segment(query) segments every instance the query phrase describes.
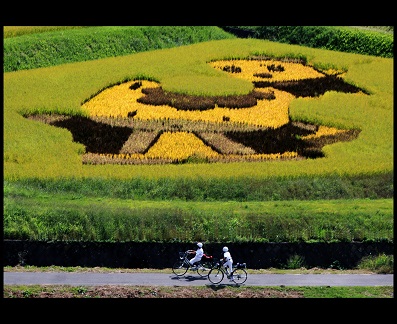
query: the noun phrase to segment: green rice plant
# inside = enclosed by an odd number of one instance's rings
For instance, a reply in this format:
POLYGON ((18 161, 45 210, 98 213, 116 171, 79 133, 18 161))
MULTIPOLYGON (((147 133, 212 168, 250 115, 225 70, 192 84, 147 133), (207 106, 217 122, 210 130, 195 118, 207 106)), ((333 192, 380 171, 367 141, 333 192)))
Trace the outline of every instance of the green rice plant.
MULTIPOLYGON (((364 198, 377 199, 393 197, 393 173, 379 173, 353 176, 342 176, 334 175, 317 177, 313 176, 264 178, 259 177, 223 178, 216 177, 212 178, 204 174, 198 178, 173 178, 150 178, 136 176, 132 179, 103 178, 99 177, 81 178, 69 178, 47 179, 29 178, 16 181, 5 181, 6 188, 5 192, 16 193, 24 196, 45 194, 49 195, 60 194, 89 197, 103 197, 124 199, 206 201, 265 201, 339 199, 351 199, 364 198)), ((201 164, 194 164, 192 169, 200 168, 201 164)))

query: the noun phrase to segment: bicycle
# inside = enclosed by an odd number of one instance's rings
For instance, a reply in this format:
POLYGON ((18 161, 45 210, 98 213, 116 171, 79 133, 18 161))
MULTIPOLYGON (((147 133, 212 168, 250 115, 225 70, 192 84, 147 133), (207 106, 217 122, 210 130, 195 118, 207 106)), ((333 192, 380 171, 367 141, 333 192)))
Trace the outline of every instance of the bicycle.
POLYGON ((201 261, 197 262, 196 267, 191 265, 187 256, 189 255, 188 251, 183 252, 179 252, 179 260, 175 262, 172 268, 173 273, 179 277, 185 275, 188 270, 196 271, 202 278, 208 276, 209 272, 212 268, 214 264, 213 263, 213 257, 209 255, 204 254, 201 261))
MULTIPOLYGON (((222 260, 221 262, 216 263, 213 268, 209 271, 208 276, 209 281, 214 284, 218 284, 219 283, 223 280, 225 275, 229 278, 230 278, 229 272, 228 268, 224 268, 222 260)), ((246 264, 247 263, 237 263, 235 266, 233 263, 233 269, 231 273, 231 277, 233 282, 237 284, 241 284, 245 283, 247 279, 246 264)))

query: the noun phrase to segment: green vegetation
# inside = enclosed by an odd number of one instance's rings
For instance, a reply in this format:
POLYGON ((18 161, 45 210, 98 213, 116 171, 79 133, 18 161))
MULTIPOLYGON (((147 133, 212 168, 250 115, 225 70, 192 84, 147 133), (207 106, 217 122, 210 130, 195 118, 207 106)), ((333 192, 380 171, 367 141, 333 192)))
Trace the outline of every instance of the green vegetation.
MULTIPOLYGON (((356 270, 368 271, 374 273, 390 274, 394 273, 394 255, 387 255, 384 253, 377 255, 369 255, 362 258, 356 266, 356 270)), ((300 273, 305 273, 306 268, 304 259, 302 256, 295 254, 290 257, 284 267, 286 271, 295 269, 299 269, 300 273)), ((330 269, 340 269, 337 261, 331 265, 330 269)), ((322 272, 325 270, 320 270, 318 271, 322 272)))
MULTIPOLYGON (((20 187, 7 183, 4 188, 4 239, 41 240, 103 241, 118 242, 130 241, 141 242, 190 242, 199 240, 207 242, 303 242, 393 241, 393 199, 340 199, 264 201, 260 199, 244 201, 212 199, 210 201, 170 199, 160 196, 153 199, 149 196, 129 199, 128 188, 117 187, 116 182, 111 186, 106 186, 110 183, 105 180, 103 189, 91 187, 92 193, 81 181, 71 188, 66 182, 59 188, 31 187, 20 187), (106 187, 109 191, 107 196, 103 191, 106 187)), ((161 190, 167 186, 153 186, 152 190, 161 190)), ((175 187, 174 191, 183 190, 175 187)), ((140 189, 145 191, 145 185, 140 189)))
POLYGON ((394 55, 394 26, 225 26, 224 29, 238 35, 246 33, 250 37, 285 43, 344 52, 377 56, 392 58, 394 55))
POLYGON ((393 240, 393 62, 392 58, 338 52, 255 39, 239 39, 217 27, 171 27, 167 28, 145 27, 87 27, 34 33, 4 39, 4 237, 10 239, 127 241, 192 241, 198 239, 213 241, 310 241, 393 240), (300 160, 239 163, 190 163, 179 165, 83 165, 81 157, 85 150, 84 145, 73 142, 71 132, 24 118, 27 114, 41 113, 73 115, 87 115, 80 106, 108 86, 135 79, 157 80, 166 91, 208 96, 246 94, 253 89, 250 82, 233 78, 210 67, 208 61, 230 58, 245 58, 251 55, 262 55, 277 58, 304 58, 308 65, 323 71, 330 69, 342 72, 345 81, 365 90, 370 95, 329 92, 319 98, 296 98, 289 107, 291 120, 361 131, 357 140, 324 146, 325 158, 300 160), (125 47, 132 36, 136 46, 125 47), (88 47, 91 54, 76 51, 88 47))
POLYGON ((360 261, 358 265, 358 269, 369 269, 378 273, 394 273, 394 256, 392 255, 387 255, 383 253, 377 256, 372 256, 372 255, 365 257, 360 261))
POLYGON ((99 58, 110 57, 163 48, 185 45, 209 40, 235 38, 242 32, 248 31, 251 37, 279 42, 332 50, 385 57, 393 57, 394 51, 394 26, 247 26, 100 26, 4 26, 3 30, 4 44, 4 58, 3 71, 5 72, 36 68, 74 62, 92 60, 99 58), (39 49, 40 56, 35 55, 39 49), (76 34, 76 28, 81 30, 76 34))
POLYGON ((10 286, 8 285, 3 288, 3 298, 190 298, 283 298, 386 298, 394 298, 394 287, 384 286, 368 287, 364 286, 354 287, 332 287, 328 286, 310 287, 238 287, 226 286, 219 290, 219 293, 211 287, 183 287, 184 296, 177 295, 182 291, 180 287, 145 287, 126 286, 119 287, 107 288, 63 286, 45 285, 46 286, 34 285, 25 286, 21 285, 10 286), (105 297, 104 290, 107 290, 105 297), (110 293, 111 289, 114 293, 110 293))
MULTIPOLYGON (((194 201, 262 201, 348 199, 393 199, 393 173, 387 172, 363 175, 342 176, 335 174, 313 177, 308 176, 248 177, 241 179, 237 177, 211 177, 203 175, 202 177, 190 177, 188 172, 185 178, 177 177, 169 179, 161 177, 157 178, 147 178, 139 176, 129 179, 95 177, 89 178, 70 178, 48 179, 28 178, 15 181, 4 180, 4 196, 15 197, 19 196, 33 198, 43 196, 65 195, 65 200, 70 195, 80 197, 104 197, 121 199, 144 200, 171 200, 194 201)), ((192 164, 191 167, 197 168, 201 165, 192 164)))
POLYGON ((69 29, 83 28, 86 26, 3 26, 3 35, 4 39, 7 38, 18 37, 18 36, 35 34, 40 33, 45 33, 55 31, 65 31, 69 29))
POLYGON ((67 63, 94 60, 107 57, 113 57, 158 49, 176 47, 205 41, 232 38, 236 38, 218 27, 204 26, 97 26, 93 27, 85 26, 59 26, 55 27, 33 26, 23 27, 4 27, 4 57, 3 71, 7 72, 39 68, 67 63))
MULTIPOLYGON (((306 268, 302 257, 298 255, 294 255, 290 258, 285 266, 280 268, 256 269, 247 268, 246 271, 250 274, 330 274, 369 274, 373 273, 384 274, 394 274, 394 256, 382 254, 376 255, 370 255, 362 259, 357 265, 355 269, 339 269, 337 266, 326 269, 320 268, 306 268)), ((107 273, 115 272, 136 273, 172 273, 172 268, 154 269, 146 269, 115 268, 97 267, 93 268, 81 267, 73 267, 51 266, 41 267, 25 265, 23 266, 19 265, 14 267, 8 266, 4 266, 4 272, 15 272, 84 272, 107 273)))

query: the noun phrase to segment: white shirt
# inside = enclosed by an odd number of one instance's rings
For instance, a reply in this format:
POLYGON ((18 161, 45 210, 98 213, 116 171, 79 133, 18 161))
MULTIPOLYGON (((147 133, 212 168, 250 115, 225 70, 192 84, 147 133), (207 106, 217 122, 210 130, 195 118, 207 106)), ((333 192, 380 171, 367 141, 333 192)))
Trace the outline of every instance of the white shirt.
POLYGON ((196 257, 201 259, 204 253, 203 248, 198 248, 196 251, 196 257))
POLYGON ((224 252, 223 256, 225 257, 223 258, 227 258, 224 260, 228 261, 230 260, 231 262, 232 260, 232 259, 231 255, 229 251, 225 252, 224 252))

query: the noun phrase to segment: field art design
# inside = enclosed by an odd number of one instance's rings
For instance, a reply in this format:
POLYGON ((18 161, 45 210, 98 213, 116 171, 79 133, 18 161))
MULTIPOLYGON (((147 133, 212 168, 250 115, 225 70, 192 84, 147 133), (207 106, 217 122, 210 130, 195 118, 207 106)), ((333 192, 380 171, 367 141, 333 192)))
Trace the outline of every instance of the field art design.
POLYGON ((159 83, 149 80, 137 79, 112 86, 104 90, 83 104, 82 108, 89 112, 89 117, 52 114, 28 115, 24 117, 70 130, 74 141, 84 144, 87 150, 83 156, 83 164, 157 164, 194 162, 198 163, 297 159, 320 158, 324 156, 322 148, 327 145, 342 141, 350 141, 358 137, 359 129, 347 130, 299 122, 291 122, 289 116, 289 104, 296 97, 318 97, 329 91, 333 91, 363 95, 368 95, 365 91, 345 82, 337 71, 321 72, 296 59, 273 59, 266 57, 253 56, 246 59, 214 61, 209 63, 214 69, 218 69, 234 77, 249 80, 254 86, 254 90, 245 95, 213 96, 195 96, 164 91, 159 83))

